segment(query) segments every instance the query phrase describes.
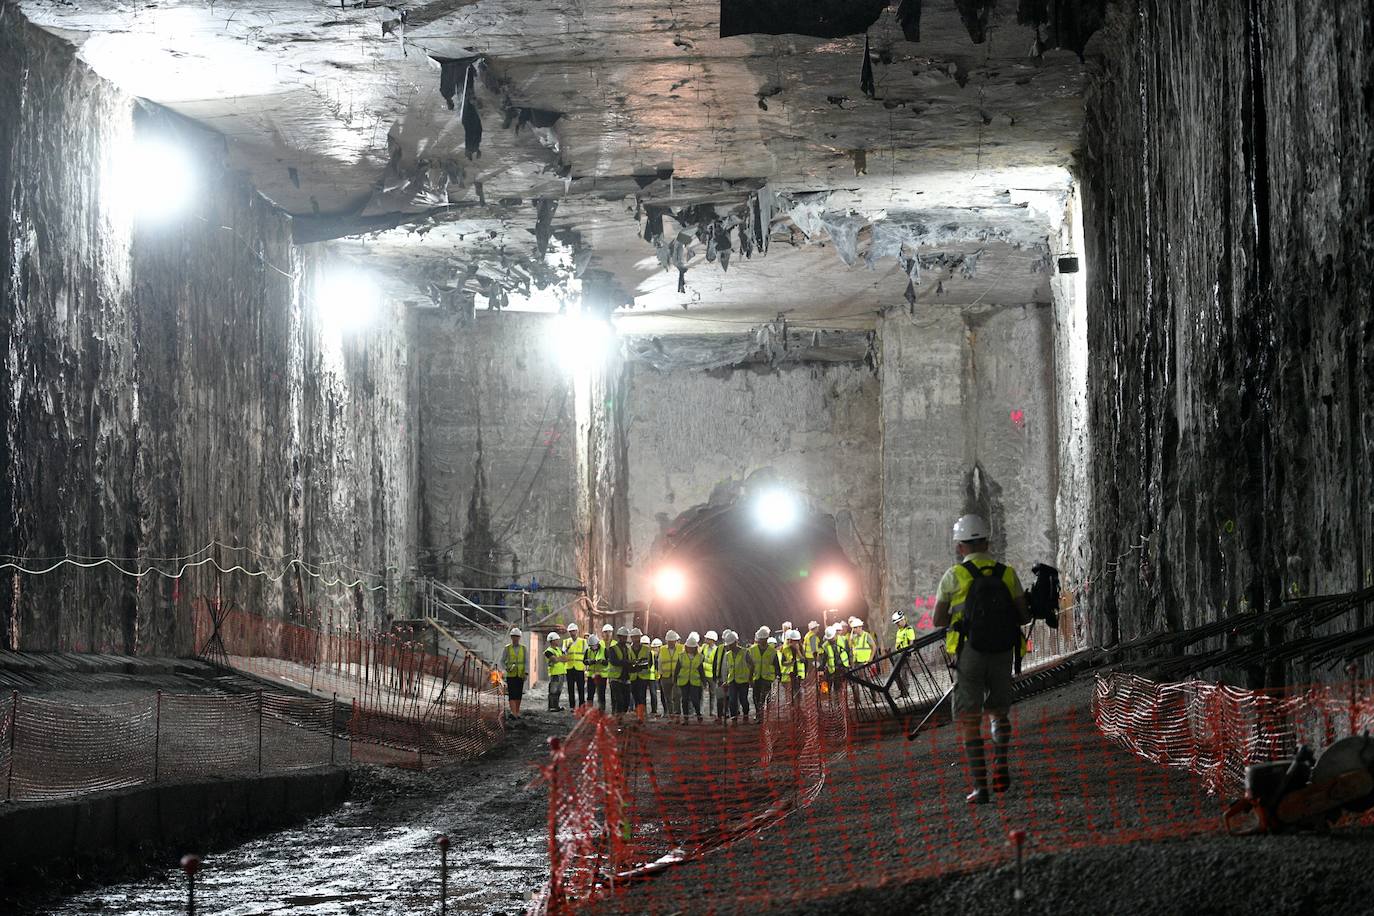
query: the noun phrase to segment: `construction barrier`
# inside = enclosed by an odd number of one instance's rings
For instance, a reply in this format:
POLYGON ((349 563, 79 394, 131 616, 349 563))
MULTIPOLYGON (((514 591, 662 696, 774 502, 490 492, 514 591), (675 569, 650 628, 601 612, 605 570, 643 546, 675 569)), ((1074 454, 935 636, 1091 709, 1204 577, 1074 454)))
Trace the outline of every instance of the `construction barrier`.
POLYGON ((355 760, 413 766, 475 756, 492 747, 502 737, 505 705, 499 673, 473 653, 433 654, 408 630, 389 632, 331 631, 323 626, 306 626, 233 609, 222 609, 206 599, 195 602, 195 633, 201 655, 217 664, 347 703, 351 708, 349 735, 354 741, 376 746, 376 751, 354 745, 355 760))
POLYGON ((621 723, 598 713, 587 714, 555 752, 544 772, 550 786, 549 831, 551 878, 541 903, 546 910, 644 913, 775 908, 1008 863, 1015 857, 1008 836, 1024 831, 1030 852, 1050 853, 1219 832, 1224 803, 1238 794, 1245 763, 1288 756, 1301 740, 1319 747, 1369 725, 1374 709, 1367 687, 1306 688, 1269 695, 1213 685, 1163 685, 1119 675, 1020 701, 1013 709, 1014 733, 1008 748, 1010 790, 985 805, 967 804, 968 768, 956 728, 945 725, 906 735, 919 715, 863 717, 853 704, 852 684, 823 694, 813 679, 795 703, 785 696, 769 703, 763 724, 621 723))
POLYGON ((267 693, 228 695, 158 693, 132 700, 101 704, 77 703, 14 692, 0 700, 0 776, 5 782, 0 797, 7 801, 42 801, 163 782, 177 782, 210 777, 235 777, 323 766, 336 762, 331 701, 267 693))
POLYGON ((1245 770, 1250 764, 1291 758, 1303 743, 1318 751, 1342 737, 1361 733, 1374 725, 1374 683, 1354 681, 1333 685, 1314 685, 1267 690, 1251 690, 1200 681, 1161 683, 1128 673, 1113 673, 1096 677, 1092 713, 1103 735, 1145 760, 1198 775, 1210 793, 1236 798, 1244 792, 1245 770))

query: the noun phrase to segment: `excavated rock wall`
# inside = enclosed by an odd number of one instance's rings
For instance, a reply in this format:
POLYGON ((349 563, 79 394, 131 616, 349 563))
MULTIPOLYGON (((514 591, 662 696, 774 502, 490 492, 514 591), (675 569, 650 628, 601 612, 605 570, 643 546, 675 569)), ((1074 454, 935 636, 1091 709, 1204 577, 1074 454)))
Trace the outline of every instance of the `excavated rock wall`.
MULTIPOLYGON (((152 559, 215 556, 223 566, 269 571, 278 579, 195 567, 178 580, 155 575, 134 579, 104 567, 82 571, 66 565, 46 575, 5 573, 0 591, 0 646, 22 648, 168 653, 196 649, 191 644, 190 607, 194 597, 218 593, 229 604, 279 615, 297 616, 301 605, 373 623, 409 602, 401 578, 411 563, 413 456, 408 335, 400 314, 383 315, 376 330, 345 339, 329 323, 312 292, 329 254, 291 245, 290 223, 247 186, 219 169, 224 145, 215 136, 182 126, 203 178, 191 213, 164 227, 135 226, 113 199, 111 169, 120 145, 131 139, 133 103, 75 62, 70 45, 23 22, 9 5, 0 7, 0 331, 6 348, 0 406, 0 551, 46 567, 40 558, 127 557, 131 569, 152 559), (299 556, 316 565, 284 576, 280 558, 299 556), (329 581, 363 579, 355 588, 329 581)), ((157 560, 155 566, 175 571, 176 560, 157 560)))
POLYGON ((421 522, 421 560, 442 578, 476 588, 487 572, 496 573, 494 584, 508 582, 512 558, 527 582, 531 572, 547 583, 551 574, 575 575, 578 520, 575 402, 572 374, 555 359, 558 343, 548 315, 483 312, 470 324, 453 314, 436 310, 418 313, 421 522), (470 512, 475 494, 487 509, 490 547, 464 560, 463 549, 481 520, 470 512), (476 466, 480 436, 483 474, 479 477, 476 466))
POLYGON ((982 514, 992 525, 992 551, 1017 568, 1027 585, 1034 562, 1054 562, 1059 540, 1055 508, 1058 494, 1058 415, 1055 392, 1054 310, 1046 304, 1010 308, 927 308, 914 320, 904 316, 884 319, 881 325, 882 517, 886 564, 885 594, 887 610, 903 610, 918 621, 933 610, 938 579, 955 559, 950 531, 955 518, 970 511, 982 514))
POLYGON ((1103 63, 1088 96, 1084 165, 1089 311, 1093 583, 1089 595, 1106 640, 1176 629, 1271 606, 1286 595, 1337 592, 1374 582, 1374 316, 1370 280, 1374 267, 1374 135, 1374 12, 1365 0, 1319 3, 1265 0, 1221 4, 1194 0, 1137 0, 1115 6, 1103 37, 1103 63))
POLYGON ((795 486, 816 511, 835 517, 837 535, 848 556, 868 575, 864 595, 875 608, 879 607, 881 574, 878 378, 861 363, 791 365, 777 370, 761 366, 704 370, 683 369, 660 372, 638 361, 627 368, 628 505, 631 567, 628 585, 630 598, 649 599, 649 573, 653 544, 682 512, 709 501, 716 490, 727 492, 757 472, 771 473, 795 486))

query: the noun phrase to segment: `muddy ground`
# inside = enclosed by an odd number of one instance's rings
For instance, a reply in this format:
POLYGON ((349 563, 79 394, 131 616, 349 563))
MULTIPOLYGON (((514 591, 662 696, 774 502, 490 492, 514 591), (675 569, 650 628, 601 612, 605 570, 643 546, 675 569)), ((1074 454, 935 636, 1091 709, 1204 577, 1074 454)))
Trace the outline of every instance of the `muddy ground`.
MULTIPOLYGON (((528 710, 522 722, 511 725, 504 743, 477 760, 419 772, 371 766, 355 768, 350 800, 333 812, 292 829, 267 835, 204 855, 204 871, 197 884, 197 913, 230 916, 288 913, 316 916, 385 916, 439 911, 439 834, 450 837, 449 910, 457 913, 500 914, 524 912, 531 896, 547 879, 547 795, 535 767, 546 758, 547 738, 570 730, 571 714, 528 710)), ((115 883, 79 886, 81 879, 63 888, 30 894, 17 905, 17 914, 64 916, 94 913, 149 916, 185 911, 185 879, 169 854, 166 866, 128 876, 115 883)))

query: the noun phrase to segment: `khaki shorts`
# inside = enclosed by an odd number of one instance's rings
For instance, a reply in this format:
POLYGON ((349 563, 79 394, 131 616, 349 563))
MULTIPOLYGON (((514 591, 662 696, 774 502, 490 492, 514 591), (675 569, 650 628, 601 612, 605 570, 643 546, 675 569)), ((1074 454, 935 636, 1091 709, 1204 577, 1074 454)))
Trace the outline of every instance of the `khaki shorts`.
POLYGON ((997 653, 982 653, 966 645, 959 656, 956 686, 952 695, 953 715, 977 715, 987 711, 1005 712, 1010 708, 1013 698, 1013 650, 997 653))

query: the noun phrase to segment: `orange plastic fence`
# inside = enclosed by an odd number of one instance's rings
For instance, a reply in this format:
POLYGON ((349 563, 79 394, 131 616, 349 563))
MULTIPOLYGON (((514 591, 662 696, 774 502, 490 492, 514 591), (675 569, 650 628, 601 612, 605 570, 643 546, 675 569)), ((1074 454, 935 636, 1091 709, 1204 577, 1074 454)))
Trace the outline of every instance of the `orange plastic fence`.
POLYGON ((378 751, 355 747, 354 758, 375 762, 421 765, 426 761, 474 756, 492 747, 502 736, 504 701, 500 692, 500 678, 486 662, 471 653, 433 654, 409 630, 385 633, 329 630, 325 627, 296 624, 235 609, 221 610, 207 600, 196 601, 196 638, 204 656, 229 667, 348 703, 352 709, 348 732, 355 741, 378 746, 378 751))
POLYGON ((856 890, 913 882, 1011 861, 1010 832, 1025 831, 1030 851, 1043 853, 1186 836, 1220 830, 1222 807, 1246 761, 1284 756, 1308 734, 1335 737, 1366 725, 1371 703, 1366 684, 1352 707, 1350 687, 1288 691, 1280 701, 1210 685, 1152 685, 1148 681, 1100 679, 1097 684, 1030 698, 1014 708, 1014 735, 1008 750, 1011 789, 986 805, 967 804, 968 771, 956 728, 939 726, 907 740, 908 721, 858 719, 848 690, 823 693, 812 680, 798 699, 775 698, 762 724, 734 725, 618 722, 597 712, 588 713, 556 750, 544 772, 550 784, 549 832, 551 877, 543 902, 550 912, 585 910, 644 913, 741 909, 753 900, 773 908, 856 890))
POLYGON ((274 694, 218 695, 159 693, 126 701, 103 704, 75 703, 13 692, 0 701, 0 799, 8 801, 48 800, 113 789, 196 778, 240 776, 320 766, 336 762, 332 724, 333 707, 331 701, 274 694))

